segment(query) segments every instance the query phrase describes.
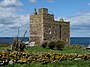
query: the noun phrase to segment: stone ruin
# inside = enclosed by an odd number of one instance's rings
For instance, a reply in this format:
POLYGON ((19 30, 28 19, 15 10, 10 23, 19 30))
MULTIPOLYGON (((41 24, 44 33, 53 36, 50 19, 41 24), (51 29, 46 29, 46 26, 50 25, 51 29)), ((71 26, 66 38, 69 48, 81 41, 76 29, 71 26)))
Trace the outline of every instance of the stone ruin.
POLYGON ((42 8, 38 9, 38 13, 35 7, 33 15, 30 16, 30 39, 29 37, 30 41, 31 42, 35 42, 37 44, 42 44, 43 42, 50 41, 62 40, 68 43, 69 45, 70 43, 70 21, 65 21, 62 17, 59 21, 55 21, 54 16, 54 14, 52 14, 48 13, 48 9, 46 8, 42 8))

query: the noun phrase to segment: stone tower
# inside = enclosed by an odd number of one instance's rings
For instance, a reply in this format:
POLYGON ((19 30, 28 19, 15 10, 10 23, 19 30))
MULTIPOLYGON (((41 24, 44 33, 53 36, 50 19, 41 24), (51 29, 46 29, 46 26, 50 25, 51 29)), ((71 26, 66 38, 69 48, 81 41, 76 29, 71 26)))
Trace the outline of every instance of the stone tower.
POLYGON ((30 16, 30 42, 35 42, 37 44, 41 44, 45 41, 51 41, 62 40, 68 43, 70 43, 70 22, 68 21, 64 21, 62 17, 59 21, 55 21, 54 18, 54 14, 52 14, 48 13, 48 9, 46 8, 42 8, 38 9, 38 14, 35 8, 34 10, 34 14, 30 16))

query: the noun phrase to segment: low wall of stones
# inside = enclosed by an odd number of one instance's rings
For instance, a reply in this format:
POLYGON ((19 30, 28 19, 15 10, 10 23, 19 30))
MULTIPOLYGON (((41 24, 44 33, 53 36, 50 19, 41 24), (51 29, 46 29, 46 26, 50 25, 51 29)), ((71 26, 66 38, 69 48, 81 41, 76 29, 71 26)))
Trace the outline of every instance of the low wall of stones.
POLYGON ((11 52, 0 52, 0 65, 14 64, 17 63, 23 64, 26 63, 30 64, 31 63, 36 63, 45 64, 55 62, 59 61, 57 62, 61 61, 70 60, 68 61, 77 60, 90 60, 90 54, 69 54, 55 53, 47 53, 49 52, 43 53, 35 53, 29 52, 31 53, 25 52, 20 52, 15 51, 11 52))

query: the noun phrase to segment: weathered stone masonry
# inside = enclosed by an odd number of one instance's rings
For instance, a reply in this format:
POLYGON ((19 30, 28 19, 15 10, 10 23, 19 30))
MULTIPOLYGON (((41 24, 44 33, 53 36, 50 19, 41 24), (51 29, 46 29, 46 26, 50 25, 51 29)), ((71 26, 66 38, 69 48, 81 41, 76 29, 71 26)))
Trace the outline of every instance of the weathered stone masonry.
POLYGON ((68 42, 66 43, 70 43, 70 21, 65 21, 61 18, 59 21, 55 21, 54 18, 54 14, 50 14, 48 13, 48 9, 46 8, 41 8, 38 10, 38 14, 35 8, 34 10, 34 14, 30 16, 30 42, 34 42, 40 44, 44 42, 45 41, 50 41, 54 40, 52 41, 58 40, 62 40, 68 42))

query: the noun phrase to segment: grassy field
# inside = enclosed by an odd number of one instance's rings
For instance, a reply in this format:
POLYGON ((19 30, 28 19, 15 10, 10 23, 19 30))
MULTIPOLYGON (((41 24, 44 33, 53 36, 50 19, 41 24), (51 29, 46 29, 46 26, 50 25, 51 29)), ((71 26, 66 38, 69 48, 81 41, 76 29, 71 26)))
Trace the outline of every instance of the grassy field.
POLYGON ((0 47, 0 51, 6 50, 6 47, 0 47))
POLYGON ((7 67, 90 67, 90 61, 62 61, 58 62, 50 63, 44 65, 40 64, 20 64, 10 65, 4 66, 7 67))
MULTIPOLYGON (((46 64, 48 65, 44 64, 46 65, 38 64, 20 64, 8 65, 4 67, 90 67, 90 60, 85 61, 83 60, 79 60, 75 61, 77 60, 73 60, 71 61, 63 61, 51 63, 46 64)), ((62 51, 58 50, 52 50, 48 48, 45 48, 45 49, 41 47, 28 47, 30 48, 25 48, 25 51, 28 52, 48 52, 61 53, 70 53, 68 54, 72 53, 83 54, 90 54, 90 50, 83 49, 73 48, 64 48, 62 51)), ((7 47, 0 47, 0 51, 1 51, 7 47)))
POLYGON ((71 53, 84 54, 85 53, 86 54, 90 54, 90 50, 82 49, 76 48, 78 49, 74 48, 65 48, 61 51, 62 50, 52 50, 48 48, 36 47, 32 47, 30 48, 26 48, 25 51, 32 52, 49 52, 62 53, 71 53))

